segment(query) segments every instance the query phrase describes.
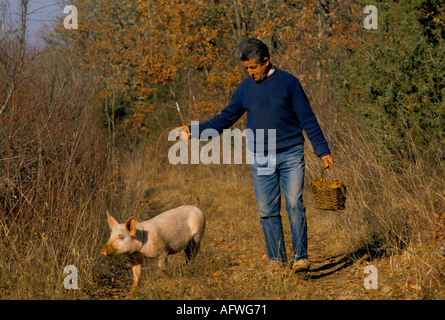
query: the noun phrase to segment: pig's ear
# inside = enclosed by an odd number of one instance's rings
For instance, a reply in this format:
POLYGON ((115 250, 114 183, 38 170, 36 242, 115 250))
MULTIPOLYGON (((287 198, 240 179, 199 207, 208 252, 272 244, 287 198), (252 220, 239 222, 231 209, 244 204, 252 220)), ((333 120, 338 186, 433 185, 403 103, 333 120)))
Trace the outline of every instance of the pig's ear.
POLYGON ((135 219, 132 217, 131 217, 126 221, 125 226, 125 228, 128 233, 132 236, 135 236, 136 234, 135 219))
POLYGON ((110 215, 108 211, 107 212, 108 222, 110 229, 112 229, 116 226, 119 225, 118 221, 110 215))

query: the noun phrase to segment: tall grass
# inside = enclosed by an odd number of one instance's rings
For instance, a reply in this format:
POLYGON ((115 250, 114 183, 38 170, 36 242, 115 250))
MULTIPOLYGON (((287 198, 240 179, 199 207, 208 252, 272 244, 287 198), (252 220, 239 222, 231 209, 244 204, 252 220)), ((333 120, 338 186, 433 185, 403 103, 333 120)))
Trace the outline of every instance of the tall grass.
MULTIPOLYGON (((317 210, 307 183, 320 175, 320 161, 313 153, 309 142, 306 143, 306 182, 305 201, 307 208, 309 235, 309 258, 320 271, 315 277, 319 282, 303 282, 285 272, 271 273, 266 258, 261 228, 258 218, 249 165, 169 165, 166 155, 172 143, 162 138, 159 150, 155 149, 158 136, 131 152, 122 154, 119 171, 122 188, 113 209, 121 221, 130 216, 145 220, 167 209, 183 204, 193 204, 198 197, 201 209, 205 212, 208 221, 202 249, 195 262, 186 267, 180 255, 170 257, 169 275, 160 274, 154 263, 146 262, 141 286, 136 296, 143 299, 281 299, 333 298, 317 288, 328 285, 320 279, 331 277, 330 289, 342 298, 368 299, 362 285, 364 276, 357 275, 353 280, 342 272, 328 269, 330 264, 325 262, 337 259, 357 268, 363 263, 376 265, 381 273, 380 283, 390 295, 377 294, 374 298, 416 298, 443 299, 443 257, 435 252, 437 229, 436 213, 443 211, 443 156, 440 150, 432 148, 427 157, 422 157, 422 151, 413 145, 413 152, 417 152, 417 163, 405 162, 403 170, 393 169, 389 163, 394 158, 382 148, 377 152, 374 146, 378 137, 350 116, 342 114, 329 94, 313 85, 313 91, 308 90, 314 108, 332 148, 336 166, 337 178, 347 185, 348 193, 345 211, 327 212, 317 210), (355 281, 356 289, 351 291, 351 281, 355 281), (155 164, 154 157, 156 150, 159 155, 155 164), (433 154, 435 162, 429 162, 433 154)), ((287 247, 290 253, 290 233, 284 209, 282 213, 287 247)), ((100 261, 103 269, 116 268, 116 260, 100 261)), ((126 279, 121 288, 127 288, 131 280, 127 271, 119 276, 126 279)), ((114 276, 108 275, 108 285, 114 276)))
MULTIPOLYGON (((363 277, 349 278, 340 269, 318 274, 318 280, 303 282, 286 272, 271 272, 265 254, 264 241, 257 213, 249 165, 168 165, 167 152, 171 144, 165 135, 156 151, 157 138, 163 130, 174 125, 167 116, 153 128, 156 133, 137 146, 133 135, 131 151, 119 141, 115 129, 100 122, 94 106, 99 104, 95 99, 96 79, 78 67, 67 50, 57 46, 33 56, 28 56, 18 88, 0 118, 0 298, 30 299, 55 298, 121 298, 127 292, 131 279, 126 258, 107 259, 97 254, 109 235, 104 214, 107 209, 120 221, 132 216, 141 221, 150 218, 163 211, 182 204, 195 204, 197 197, 208 221, 202 248, 196 260, 189 265, 184 264, 180 255, 171 257, 169 273, 163 276, 151 262, 146 262, 141 286, 136 297, 152 299, 244 299, 253 298, 276 299, 333 298, 317 287, 328 284, 322 279, 332 279, 331 291, 343 292, 354 280, 357 288, 342 296, 346 298, 366 298, 362 285, 363 277), (66 265, 74 265, 78 270, 79 290, 66 290, 63 286, 66 265)), ((360 266, 364 258, 384 272, 382 284, 397 288, 398 293, 389 298, 443 298, 444 286, 443 257, 435 252, 436 241, 444 238, 443 222, 445 181, 443 145, 433 143, 427 146, 412 145, 406 158, 396 158, 379 141, 383 133, 374 131, 340 109, 328 78, 323 76, 321 82, 304 84, 314 110, 333 151, 337 176, 348 187, 346 210, 339 212, 323 212, 316 209, 307 184, 320 174, 320 160, 315 157, 309 142, 306 143, 306 200, 309 234, 309 256, 321 273, 330 266, 325 262, 340 257, 348 265, 360 266)), ((283 211, 287 249, 291 251, 288 222, 283 211)), ((406 139, 413 141, 410 131, 406 131, 406 139)))
MULTIPOLYGON (((443 142, 432 140, 428 146, 417 146, 411 136, 413 130, 405 130, 405 138, 411 142, 408 154, 403 157, 393 155, 381 141, 390 139, 385 132, 378 132, 366 126, 360 121, 337 107, 333 92, 323 89, 329 86, 318 87, 315 83, 312 95, 316 112, 321 120, 324 130, 333 149, 338 178, 347 185, 348 193, 345 211, 337 215, 333 222, 337 236, 342 238, 341 249, 354 253, 366 251, 375 258, 380 257, 401 263, 392 264, 392 270, 410 286, 414 285, 416 294, 431 297, 430 292, 442 288, 444 284, 442 268, 444 263, 443 256, 436 253, 437 239, 441 239, 445 233, 443 226, 438 228, 438 216, 442 216, 445 211, 445 158, 443 152, 443 142)), ((312 157, 308 165, 308 171, 310 178, 319 175, 317 161, 312 157)))
POLYGON ((0 118, 0 254, 0 297, 5 298, 45 298, 64 297, 67 292, 63 287, 65 265, 75 265, 82 277, 87 278, 97 254, 96 249, 100 238, 99 213, 103 212, 111 179, 108 168, 107 153, 101 138, 102 134, 93 112, 88 78, 75 76, 78 71, 70 60, 67 52, 56 48, 33 57, 27 56, 24 81, 19 84, 11 102, 0 118))
MULTIPOLYGON (((63 77, 67 69, 50 69, 44 58, 52 59, 50 53, 33 63, 35 80, 28 82, 9 109, 0 117, 0 170, 0 235, 0 298, 38 299, 47 298, 88 298, 103 299, 124 297, 132 280, 126 258, 104 259, 97 252, 108 236, 104 212, 108 209, 120 222, 132 215, 143 221, 167 209, 199 199, 208 222, 201 252, 193 263, 185 265, 180 255, 171 257, 169 273, 163 276, 151 262, 145 262, 142 284, 135 297, 151 299, 247 299, 251 298, 278 299, 332 298, 320 291, 314 282, 303 282, 287 273, 270 272, 265 253, 262 232, 258 219, 249 165, 169 165, 166 154, 170 145, 165 136, 161 141, 156 164, 154 158, 158 134, 132 150, 114 149, 115 155, 108 154, 110 140, 106 139, 91 105, 88 78, 78 81, 63 77), (63 286, 65 265, 75 265, 79 272, 79 290, 66 290, 63 286), (59 94, 48 95, 48 88, 59 94)), ((339 213, 317 211, 308 187, 305 192, 309 229, 309 259, 322 262, 340 256, 354 264, 364 257, 387 273, 382 282, 400 289, 395 298, 441 298, 443 294, 443 258, 434 252, 437 221, 434 214, 443 212, 444 190, 443 154, 439 147, 426 150, 413 146, 416 162, 405 162, 402 172, 391 168, 392 155, 383 148, 376 149, 378 134, 360 126, 360 122, 341 112, 324 84, 306 86, 314 109, 333 150, 338 178, 347 185, 348 195, 345 210, 339 213)), ((320 163, 306 143, 306 184, 320 174, 320 163)), ((333 291, 344 292, 346 278, 333 270, 333 291)), ((365 298, 362 288, 343 296, 349 298, 365 298)), ((291 250, 288 224, 283 211, 287 248, 291 250)), ((359 284, 364 280, 360 277, 354 281, 359 284)))
MULTIPOLYGON (((427 151, 413 144, 411 152, 415 153, 416 162, 395 158, 379 142, 379 133, 361 125, 360 120, 342 112, 330 90, 331 84, 321 82, 305 85, 314 109, 332 149, 338 178, 347 186, 348 193, 345 211, 325 212, 317 210, 307 183, 320 175, 320 160, 313 154, 311 144, 306 142, 306 182, 305 201, 307 208, 309 240, 309 259, 315 262, 315 269, 323 270, 316 275, 318 283, 305 283, 286 273, 271 273, 266 258, 261 228, 258 218, 249 165, 168 165, 167 150, 172 144, 165 135, 156 151, 157 138, 164 128, 160 128, 151 140, 132 151, 121 153, 119 172, 121 187, 112 207, 120 221, 134 215, 139 220, 145 220, 167 209, 183 204, 193 204, 199 197, 201 209, 205 212, 208 221, 202 249, 195 262, 186 267, 180 255, 170 257, 170 274, 162 275, 153 263, 146 262, 142 283, 136 297, 147 299, 247 299, 254 298, 277 299, 333 298, 316 288, 327 284, 320 279, 331 277, 330 289, 342 298, 366 299, 367 292, 362 288, 363 276, 358 275, 352 280, 339 269, 331 270, 325 261, 335 261, 336 257, 357 269, 363 261, 377 266, 381 275, 380 288, 385 287, 389 295, 377 294, 374 298, 443 298, 443 257, 435 252, 437 233, 445 231, 437 228, 436 214, 443 211, 445 185, 444 176, 444 160, 441 148, 431 145, 427 151), (357 289, 350 291, 351 281, 355 283, 357 289), (153 162, 158 151, 157 163, 153 162)), ((112 288, 127 288, 131 280, 128 272, 120 273, 120 278, 128 281, 120 284, 112 280, 117 274, 107 272, 108 267, 116 271, 118 259, 100 262, 104 282, 112 288)), ((291 251, 289 228, 284 209, 282 213, 285 231, 287 250, 291 251)))

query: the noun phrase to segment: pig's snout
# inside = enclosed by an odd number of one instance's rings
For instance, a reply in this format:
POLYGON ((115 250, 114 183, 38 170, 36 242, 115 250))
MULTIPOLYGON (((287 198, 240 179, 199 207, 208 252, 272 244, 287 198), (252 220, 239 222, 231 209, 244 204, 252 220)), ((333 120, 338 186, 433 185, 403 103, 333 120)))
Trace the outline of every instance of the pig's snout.
POLYGON ((100 251, 103 256, 111 256, 115 255, 116 250, 113 246, 108 243, 100 250, 100 251))
POLYGON ((103 256, 107 256, 108 254, 107 250, 104 248, 103 247, 100 251, 103 256))
POLYGON ((100 253, 104 256, 115 256, 117 255, 117 251, 113 244, 108 242, 101 250, 100 248, 100 253))

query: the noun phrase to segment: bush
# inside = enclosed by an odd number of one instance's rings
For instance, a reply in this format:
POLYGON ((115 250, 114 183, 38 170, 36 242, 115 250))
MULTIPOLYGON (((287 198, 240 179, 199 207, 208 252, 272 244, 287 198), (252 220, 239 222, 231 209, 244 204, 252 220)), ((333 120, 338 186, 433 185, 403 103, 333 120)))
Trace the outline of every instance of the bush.
POLYGON ((0 253, 2 257, 0 264, 0 298, 47 298, 62 297, 63 287, 64 267, 71 264, 76 266, 81 274, 93 267, 100 239, 99 219, 104 211, 110 177, 105 140, 88 98, 88 76, 77 82, 72 75, 76 72, 68 63, 69 59, 54 59, 55 55, 67 57, 67 51, 53 47, 36 55, 24 57, 27 67, 25 71, 26 81, 20 82, 8 106, 0 117, 0 253))
POLYGON ((443 26, 445 14, 443 1, 418 0, 407 2, 390 1, 377 3, 379 24, 377 30, 364 30, 357 38, 358 45, 356 49, 343 53, 342 63, 337 65, 337 81, 342 90, 342 96, 345 100, 344 106, 350 112, 360 117, 371 128, 370 133, 375 136, 377 149, 386 148, 398 161, 394 163, 401 169, 405 161, 415 162, 419 155, 414 152, 415 147, 423 149, 422 158, 430 150, 443 150, 445 138, 445 106, 444 102, 445 88, 445 34, 443 26))

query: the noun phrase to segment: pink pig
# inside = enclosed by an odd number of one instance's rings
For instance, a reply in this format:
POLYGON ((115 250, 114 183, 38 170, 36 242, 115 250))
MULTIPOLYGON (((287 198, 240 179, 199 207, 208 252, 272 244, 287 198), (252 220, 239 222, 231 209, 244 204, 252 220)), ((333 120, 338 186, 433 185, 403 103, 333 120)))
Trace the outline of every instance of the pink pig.
POLYGON ((201 210, 192 205, 185 205, 166 211, 149 220, 139 223, 132 217, 127 220, 124 224, 119 224, 107 211, 108 223, 111 229, 111 234, 109 239, 105 245, 101 250, 101 254, 105 256, 116 256, 126 254, 129 256, 133 266, 133 283, 129 294, 132 295, 138 285, 141 273, 143 257, 158 259, 158 266, 165 272, 167 265, 167 256, 184 250, 186 255, 187 261, 195 257, 199 249, 201 240, 205 229, 205 217, 201 210))

